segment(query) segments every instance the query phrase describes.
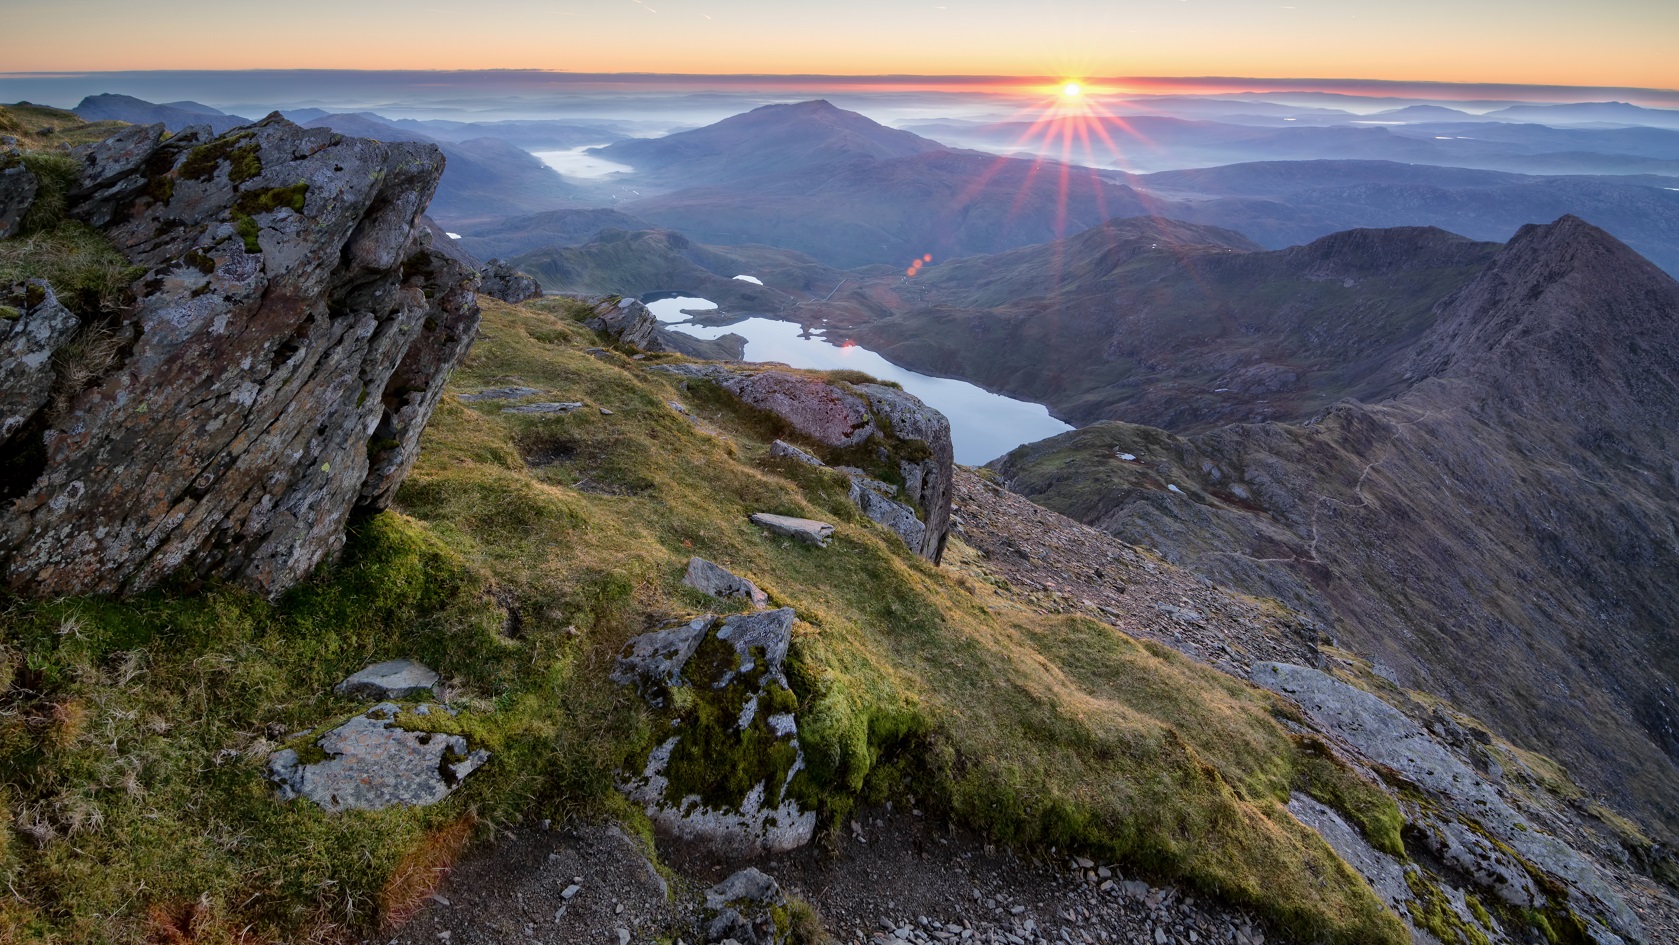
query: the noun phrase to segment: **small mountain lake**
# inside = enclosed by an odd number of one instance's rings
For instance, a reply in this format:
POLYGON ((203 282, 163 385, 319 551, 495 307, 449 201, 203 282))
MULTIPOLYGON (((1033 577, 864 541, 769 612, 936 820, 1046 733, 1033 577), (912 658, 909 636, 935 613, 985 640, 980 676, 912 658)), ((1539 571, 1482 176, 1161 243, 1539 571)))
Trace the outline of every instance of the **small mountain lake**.
MULTIPOLYGON (((674 329, 708 341, 733 332, 746 338, 745 358, 750 361, 779 361, 795 367, 824 370, 852 369, 901 384, 904 389, 944 414, 950 420, 956 462, 968 465, 980 465, 1005 454, 1017 446, 1066 432, 1074 428, 1052 417, 1044 406, 995 394, 964 381, 925 375, 896 366, 881 356, 854 344, 836 346, 815 335, 802 335, 798 324, 763 318, 750 318, 727 326, 684 325, 674 329)), ((651 307, 672 302, 682 303, 669 310, 716 308, 704 299, 680 297, 647 303, 651 307)), ((661 321, 668 320, 656 311, 661 321)))
POLYGON ((584 153, 596 145, 574 148, 565 150, 532 152, 534 156, 563 176, 584 179, 600 179, 615 173, 634 171, 632 167, 584 153))

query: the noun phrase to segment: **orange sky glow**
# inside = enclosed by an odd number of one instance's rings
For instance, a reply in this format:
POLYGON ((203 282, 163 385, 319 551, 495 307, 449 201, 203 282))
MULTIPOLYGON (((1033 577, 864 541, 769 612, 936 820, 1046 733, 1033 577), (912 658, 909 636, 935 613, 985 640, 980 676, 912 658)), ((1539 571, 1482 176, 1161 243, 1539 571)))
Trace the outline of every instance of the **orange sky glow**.
POLYGON ((8 72, 216 69, 535 69, 614 73, 900 75, 1159 76, 1333 76, 1412 81, 1527 83, 1672 89, 1679 87, 1679 4, 1666 0, 1603 0, 1591 6, 1550 0, 1417 0, 1408 3, 1217 0, 1042 0, 1032 4, 986 0, 921 3, 851 0, 814 4, 759 0, 432 0, 292 0, 281 7, 187 0, 11 0, 4 15, 8 72))

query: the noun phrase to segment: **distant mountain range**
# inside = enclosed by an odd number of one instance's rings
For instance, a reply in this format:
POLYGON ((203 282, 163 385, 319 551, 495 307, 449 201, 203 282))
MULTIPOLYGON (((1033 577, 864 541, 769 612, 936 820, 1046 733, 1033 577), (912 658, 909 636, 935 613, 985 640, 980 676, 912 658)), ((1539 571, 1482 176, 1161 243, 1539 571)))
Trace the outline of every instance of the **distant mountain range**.
MULTIPOLYGON (((1549 225, 1524 227, 1505 247, 1487 247, 1435 233, 1345 234, 1304 249, 1289 267, 1288 254, 1235 254, 1233 264, 1164 266, 1165 273, 1202 272, 1227 301, 1182 309, 1226 337, 1198 342, 1203 362, 1222 346, 1232 378, 1266 365, 1253 340, 1283 327, 1310 356, 1382 379, 1368 403, 1345 400, 1303 422, 1184 424, 1189 436, 1127 423, 1102 423, 1019 449, 996 464, 1008 487, 1224 584, 1317 615, 1332 638, 1376 659, 1398 685, 1435 693, 1558 761, 1590 791, 1626 805, 1671 842, 1679 833, 1679 651, 1672 643, 1679 607, 1672 581, 1679 572, 1679 284, 1606 233, 1572 216, 1549 225), (1279 270, 1356 288, 1404 271, 1407 256, 1421 273, 1446 261, 1438 302, 1401 332, 1371 332, 1367 307, 1349 303, 1339 319, 1312 315, 1312 291, 1296 282, 1269 296, 1279 270), (1261 305, 1241 306, 1234 277, 1240 271, 1261 305)), ((1093 343, 1087 360, 1099 363, 1171 320, 1133 309, 1107 349, 1093 343)), ((1163 343, 1132 377, 1135 387, 1177 384, 1178 357, 1163 343)), ((1176 304, 1178 296, 1134 294, 1150 306, 1176 304)), ((1040 348, 1040 364, 1054 365, 1055 350, 1040 348)), ((1213 261, 1202 233, 1198 259, 1213 261)), ((1264 391, 1231 392, 1250 401, 1264 391)))

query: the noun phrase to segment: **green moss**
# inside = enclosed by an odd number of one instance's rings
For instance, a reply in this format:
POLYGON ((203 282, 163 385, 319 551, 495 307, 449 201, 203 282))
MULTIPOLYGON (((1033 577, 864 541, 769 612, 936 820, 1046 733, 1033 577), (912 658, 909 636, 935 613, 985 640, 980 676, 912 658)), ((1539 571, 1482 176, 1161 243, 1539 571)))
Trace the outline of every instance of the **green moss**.
POLYGON ((262 168, 257 145, 249 131, 227 135, 193 149, 179 167, 179 176, 188 180, 208 181, 213 179, 221 163, 225 161, 229 166, 229 180, 236 185, 260 175, 262 168))
POLYGON ((301 214, 304 208, 309 185, 305 182, 300 182, 289 186, 250 190, 240 193, 233 206, 234 214, 252 216, 275 211, 283 206, 301 214))
POLYGON ((18 309, 4 305, 0 305, 0 320, 15 320, 21 316, 22 312, 18 309))
POLYGON ((1490 941, 1485 931, 1463 921, 1439 886, 1415 869, 1406 871, 1406 881, 1415 899, 1405 904, 1415 926, 1429 932, 1446 945, 1490 945, 1490 941))
POLYGON ((235 233, 241 238, 245 253, 256 255, 262 251, 259 238, 260 234, 260 228, 255 219, 250 216, 235 214, 234 219, 235 233))
POLYGON ((1359 829, 1371 846, 1393 856, 1402 858, 1406 856, 1402 836, 1404 818, 1393 798, 1380 787, 1347 768, 1323 743, 1314 738, 1302 737, 1295 740, 1301 751, 1296 761, 1294 788, 1341 812, 1359 829))

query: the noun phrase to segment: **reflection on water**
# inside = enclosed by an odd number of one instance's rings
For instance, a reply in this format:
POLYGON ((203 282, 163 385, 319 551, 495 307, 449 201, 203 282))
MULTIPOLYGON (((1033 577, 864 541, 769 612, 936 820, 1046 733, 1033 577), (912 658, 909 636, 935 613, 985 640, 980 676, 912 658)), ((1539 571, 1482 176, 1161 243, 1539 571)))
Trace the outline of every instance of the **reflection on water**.
POLYGON ((703 298, 667 293, 656 293, 645 296, 643 300, 649 309, 659 321, 665 323, 682 322, 688 320, 689 316, 683 313, 684 309, 696 311, 718 309, 717 304, 703 298))
POLYGON ((600 147, 595 145, 564 150, 531 152, 536 157, 563 176, 587 179, 603 178, 614 173, 634 171, 632 167, 583 153, 591 147, 600 147))
POLYGON ((1005 454, 1015 447, 1074 429, 1049 415, 1044 406, 991 393, 964 381, 927 376, 896 366, 879 355, 856 345, 834 346, 813 335, 801 335, 800 325, 763 318, 751 318, 729 325, 712 327, 686 326, 679 330, 699 338, 713 339, 732 332, 747 338, 745 357, 753 361, 779 361, 800 368, 859 370, 881 379, 899 382, 904 389, 944 414, 951 423, 956 462, 975 466, 1005 454))

